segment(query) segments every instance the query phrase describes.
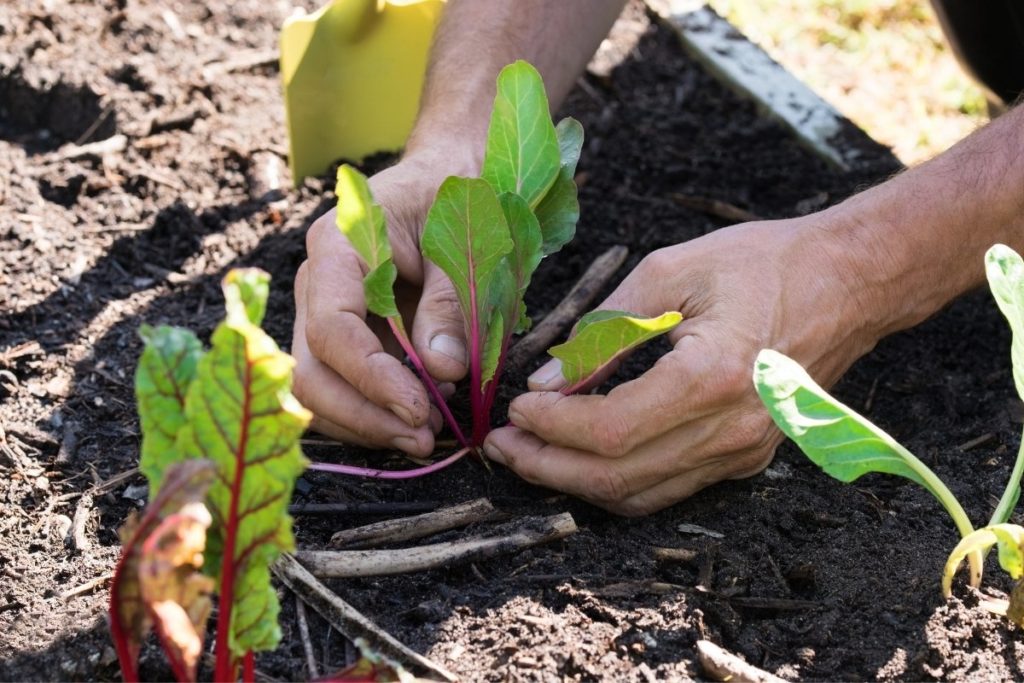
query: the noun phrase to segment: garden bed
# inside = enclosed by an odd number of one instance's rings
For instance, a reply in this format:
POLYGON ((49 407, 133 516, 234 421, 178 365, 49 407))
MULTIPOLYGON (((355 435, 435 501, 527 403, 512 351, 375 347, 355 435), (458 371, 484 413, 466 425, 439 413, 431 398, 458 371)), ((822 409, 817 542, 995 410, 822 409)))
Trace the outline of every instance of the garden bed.
MULTIPOLYGON (((260 180, 286 152, 278 75, 268 55, 289 4, 250 1, 177 4, 173 15, 161 5, 41 3, 37 10, 0 9, 0 399, 4 443, 0 459, 0 630, 0 679, 113 679, 119 675, 104 623, 105 583, 118 553, 117 528, 136 503, 141 476, 117 477, 137 464, 138 430, 131 388, 141 322, 189 325, 207 337, 222 313, 219 279, 233 265, 258 265, 274 275, 268 318, 269 332, 287 348, 293 311, 290 285, 304 254, 303 232, 331 203, 329 174, 268 203, 260 180), (120 134, 128 136, 121 151, 68 158, 66 143, 86 144, 120 134)), ((397 577, 331 581, 330 586, 403 642, 468 680, 697 678, 694 643, 704 637, 783 677, 809 679, 1015 679, 1024 676, 1019 630, 979 609, 976 598, 962 586, 949 604, 939 597, 939 574, 956 532, 931 496, 908 482, 872 476, 847 487, 833 482, 787 445, 765 474, 713 487, 662 513, 629 521, 467 460, 440 474, 404 483, 369 482, 310 472, 300 483, 297 502, 461 502, 484 496, 512 514, 572 513, 581 531, 563 541, 473 565, 397 577), (693 549, 692 563, 655 562, 653 546, 693 549), (679 523, 700 524, 722 537, 679 533, 679 523)), ((632 5, 562 112, 580 118, 589 136, 580 164, 582 218, 577 240, 542 265, 528 302, 537 319, 559 301, 597 255, 620 243, 631 251, 620 277, 647 252, 719 229, 727 222, 674 203, 672 193, 720 199, 766 217, 787 217, 833 203, 898 168, 890 154, 849 126, 842 140, 862 152, 858 169, 840 173, 809 153, 685 57, 673 36, 632 5)), ((1009 373, 1009 334, 988 294, 976 292, 912 332, 894 336, 852 368, 835 393, 886 427, 948 481, 976 521, 987 516, 1008 475, 1024 415, 1009 373)), ((306 676, 293 599, 285 595, 280 649, 256 658, 259 669, 283 680, 306 676)), ((333 532, 374 518, 301 516, 296 523, 301 548, 323 548, 333 532)), ((312 641, 323 672, 343 665, 352 651, 311 612, 312 641)), ((307 453, 317 459, 407 467, 396 455, 315 445, 307 453)), ((628 362, 627 375, 649 366, 662 347, 656 344, 628 362)), ((442 533, 429 540, 457 540, 484 527, 442 533)), ((143 674, 162 675, 156 658, 144 653, 143 674)), ((517 368, 507 384, 517 392, 530 368, 517 368)), ((988 584, 1008 588, 994 569, 988 584)))

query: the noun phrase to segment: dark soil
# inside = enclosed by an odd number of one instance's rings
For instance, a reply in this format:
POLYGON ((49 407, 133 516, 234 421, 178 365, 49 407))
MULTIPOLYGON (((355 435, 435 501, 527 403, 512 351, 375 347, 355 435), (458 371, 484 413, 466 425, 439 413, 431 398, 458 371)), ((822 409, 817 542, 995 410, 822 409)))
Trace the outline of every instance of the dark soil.
MULTIPOLYGON (((64 593, 110 573, 118 553, 116 530, 133 507, 139 476, 127 479, 84 506, 81 492, 136 465, 139 438, 131 387, 141 322, 189 325, 207 337, 222 313, 219 279, 230 266, 259 265, 274 274, 268 329, 287 348, 293 312, 290 283, 304 255, 303 232, 331 203, 329 175, 285 192, 282 204, 262 202, 252 178, 286 150, 277 69, 264 65, 227 72, 217 64, 272 48, 287 2, 130 3, 112 0, 94 3, 24 3, 0 7, 0 414, 3 430, 0 496, 0 679, 114 679, 119 675, 104 623, 105 584, 69 597, 64 593), (118 133, 129 137, 123 152, 68 160, 52 157, 65 142, 90 143, 118 133), (75 514, 85 521, 85 548, 70 541, 75 514)), ((466 461, 436 476, 404 484, 356 481, 309 473, 299 485, 302 501, 462 501, 486 495, 511 514, 573 512, 581 531, 563 542, 471 566, 395 578, 337 581, 332 587, 401 640, 470 680, 697 678, 693 644, 704 637, 787 679, 1021 679, 1020 631, 984 611, 963 585, 949 604, 939 595, 938 578, 956 531, 927 493, 903 481, 873 476, 846 487, 829 479, 785 445, 773 465, 757 478, 718 485, 648 519, 627 520, 466 461), (699 552, 694 564, 657 564, 651 546, 690 548, 699 552), (682 521, 723 533, 720 539, 678 533, 682 521), (675 587, 653 592, 651 580, 675 587)), ((846 174, 831 169, 685 58, 670 34, 633 7, 564 109, 584 122, 588 138, 581 165, 583 218, 577 240, 543 265, 529 302, 537 319, 557 302, 594 258, 611 244, 627 244, 632 267, 646 252, 721 228, 724 221, 679 207, 668 198, 674 192, 718 198, 768 217, 792 216, 834 202, 896 170, 894 158, 850 127, 843 139, 863 152, 863 167, 846 174)), ((855 366, 835 391, 887 428, 945 477, 977 521, 987 516, 1008 475, 1024 417, 1009 374, 1008 333, 988 295, 979 291, 914 331, 891 338, 855 366), (973 449, 957 446, 987 434, 973 449)), ((282 588, 284 640, 277 651, 258 656, 259 669, 289 681, 307 675, 291 597, 282 588)), ((353 650, 312 614, 313 644, 324 672, 343 665, 353 650)), ((301 547, 322 548, 332 531, 370 521, 352 516, 330 520, 302 517, 296 522, 301 547)), ((405 466, 395 455, 314 446, 310 457, 405 466)), ((648 367, 660 350, 656 344, 630 361, 626 374, 648 367)), ((144 674, 166 676, 154 652, 145 652, 144 674)), ((987 582, 996 591, 1009 587, 991 560, 987 582)), ((526 368, 509 377, 510 394, 520 390, 526 368)), ((480 532, 481 528, 442 534, 435 541, 480 532)))

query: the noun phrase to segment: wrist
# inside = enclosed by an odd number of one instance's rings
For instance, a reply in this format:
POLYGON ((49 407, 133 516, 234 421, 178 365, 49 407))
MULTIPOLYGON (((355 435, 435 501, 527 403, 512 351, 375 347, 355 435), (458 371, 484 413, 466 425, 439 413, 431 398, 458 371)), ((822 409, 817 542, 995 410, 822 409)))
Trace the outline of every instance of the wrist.
POLYGON ((479 176, 483 163, 486 134, 486 122, 481 130, 473 126, 441 126, 428 123, 418 124, 408 139, 402 158, 402 162, 410 162, 443 171, 441 180, 450 175, 468 177, 479 176))

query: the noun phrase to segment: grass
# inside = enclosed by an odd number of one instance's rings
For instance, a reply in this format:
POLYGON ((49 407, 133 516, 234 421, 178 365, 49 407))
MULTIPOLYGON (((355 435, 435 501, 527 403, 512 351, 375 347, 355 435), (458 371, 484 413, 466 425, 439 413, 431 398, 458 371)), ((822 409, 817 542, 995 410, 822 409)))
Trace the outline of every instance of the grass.
POLYGON ((709 4, 797 76, 876 139, 892 147, 897 156, 908 165, 920 162, 947 148, 987 120, 984 95, 958 65, 927 0, 709 0, 709 4))

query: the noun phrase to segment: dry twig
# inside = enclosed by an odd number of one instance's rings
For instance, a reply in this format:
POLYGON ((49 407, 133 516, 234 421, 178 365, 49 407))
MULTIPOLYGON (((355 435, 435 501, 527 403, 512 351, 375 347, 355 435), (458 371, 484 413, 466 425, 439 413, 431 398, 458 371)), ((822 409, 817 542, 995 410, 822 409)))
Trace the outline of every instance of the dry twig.
POLYGON ((698 552, 694 550, 682 548, 653 547, 653 556, 656 561, 688 563, 693 562, 698 556, 698 552))
POLYGON ((528 517, 519 521, 517 530, 503 536, 470 538, 462 541, 441 543, 406 549, 393 550, 309 551, 297 551, 294 557, 315 576, 327 578, 344 578, 391 575, 417 572, 509 554, 530 547, 563 538, 576 532, 576 524, 568 512, 546 518, 528 517))
POLYGON ((462 527, 477 522, 494 519, 500 515, 487 498, 481 498, 476 500, 410 517, 379 522, 351 529, 339 531, 332 536, 329 543, 330 547, 364 548, 422 538, 447 530, 462 527))
POLYGON ((379 627, 321 583, 290 555, 282 555, 272 568, 276 576, 301 599, 350 640, 363 638, 372 649, 421 673, 438 676, 447 681, 456 681, 454 674, 412 650, 379 627))
POLYGON ((705 674, 717 681, 728 681, 732 683, 784 683, 783 679, 779 678, 748 663, 707 640, 699 640, 697 644, 697 650, 698 660, 705 674))
POLYGON ((734 221, 738 223, 764 220, 758 215, 727 202, 711 198, 673 193, 669 196, 672 201, 686 208, 702 212, 722 219, 734 221))
POLYGON ((296 613, 300 636, 307 662, 307 678, 310 680, 315 680, 319 678, 319 673, 310 637, 308 622, 305 608, 305 604, 296 593, 295 598, 296 613))
POLYGON ((521 367, 548 348, 555 339, 568 327, 575 323, 590 305, 598 294, 619 269, 629 253, 625 246, 618 245, 609 249, 596 259, 581 277, 562 301, 510 349, 508 362, 510 367, 521 367))

